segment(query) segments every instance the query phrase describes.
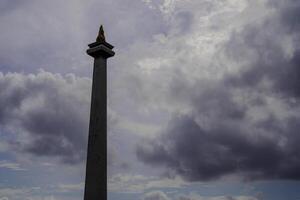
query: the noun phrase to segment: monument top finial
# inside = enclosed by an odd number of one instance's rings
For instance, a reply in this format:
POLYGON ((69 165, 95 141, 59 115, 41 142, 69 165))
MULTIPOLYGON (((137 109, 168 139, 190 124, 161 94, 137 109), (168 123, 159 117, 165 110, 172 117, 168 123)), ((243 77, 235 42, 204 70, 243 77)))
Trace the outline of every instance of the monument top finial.
POLYGON ((103 55, 107 57, 107 58, 113 56, 115 53, 111 50, 115 47, 107 42, 106 43, 104 32, 103 26, 101 25, 99 29, 99 32, 95 42, 92 43, 87 45, 90 47, 87 51, 87 54, 93 57, 101 55, 103 56, 103 55))
POLYGON ((96 42, 105 42, 105 38, 103 26, 101 25, 99 29, 99 31, 98 35, 96 39, 96 42))

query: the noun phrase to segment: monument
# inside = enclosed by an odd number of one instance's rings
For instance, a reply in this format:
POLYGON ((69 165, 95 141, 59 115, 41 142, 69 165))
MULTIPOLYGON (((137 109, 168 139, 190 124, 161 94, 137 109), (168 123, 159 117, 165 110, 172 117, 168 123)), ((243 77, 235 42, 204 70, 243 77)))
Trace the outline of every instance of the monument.
POLYGON ((96 42, 89 44, 89 48, 86 53, 94 58, 93 79, 92 88, 91 103, 90 118, 88 142, 85 188, 84 195, 84 200, 107 200, 107 58, 114 56, 113 46, 105 41, 103 26, 101 25, 96 42))

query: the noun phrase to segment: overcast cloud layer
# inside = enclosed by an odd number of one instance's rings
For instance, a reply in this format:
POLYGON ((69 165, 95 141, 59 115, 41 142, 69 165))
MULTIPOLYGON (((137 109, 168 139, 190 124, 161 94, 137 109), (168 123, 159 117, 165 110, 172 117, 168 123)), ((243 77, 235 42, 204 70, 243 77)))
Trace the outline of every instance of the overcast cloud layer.
MULTIPOLYGON (((109 169, 115 166, 110 175, 109 186, 112 193, 124 192, 121 197, 126 198, 125 193, 146 194, 140 199, 147 200, 203 200, 261 200, 260 196, 243 195, 237 188, 235 193, 227 196, 224 188, 220 188, 222 194, 209 193, 210 196, 192 195, 173 195, 162 189, 178 192, 181 188, 185 193, 197 185, 197 189, 205 187, 195 182, 225 179, 252 180, 300 180, 300 155, 299 150, 300 106, 299 72, 300 52, 299 19, 300 2, 291 0, 119 0, 104 1, 94 0, 38 1, 2 0, 0 4, 1 43, 0 50, 0 159, 1 180, 9 179, 20 185, 30 182, 22 177, 32 177, 33 172, 45 176, 55 171, 56 177, 42 177, 47 184, 69 181, 69 185, 82 188, 83 167, 85 155, 89 115, 92 59, 85 54, 87 44, 94 41, 99 23, 103 23, 107 40, 115 46, 116 56, 109 60, 108 77, 109 128, 110 142, 109 169), (23 174, 13 181, 6 171, 23 174), (22 161, 29 156, 30 167, 22 161), (82 172, 71 172, 71 168, 82 172), (147 193, 157 189, 162 191, 147 193), (160 179, 157 175, 167 176, 160 179), (41 168, 35 171, 37 165, 41 168)), ((23 199, 19 189, 1 188, 4 195, 10 198, 15 191, 23 199)), ((46 188, 40 198, 50 198, 46 188)), ((70 196, 62 199, 76 199, 70 191, 70 196)), ((33 194, 29 188, 27 197, 33 194)))
MULTIPOLYGON (((189 76, 185 76, 179 71, 175 71, 180 77, 172 76, 167 97, 171 102, 187 105, 186 112, 178 111, 160 136, 152 140, 147 140, 137 148, 137 155, 140 160, 153 166, 164 166, 168 176, 180 175, 190 181, 201 181, 221 178, 225 176, 235 176, 246 180, 261 179, 300 179, 299 169, 300 165, 299 143, 300 139, 298 132, 300 126, 299 79, 300 52, 299 46, 299 24, 298 20, 300 4, 295 1, 276 2, 272 1, 264 7, 267 15, 260 20, 245 24, 238 30, 232 31, 227 41, 223 43, 215 55, 224 58, 224 68, 227 64, 232 70, 223 74, 221 78, 211 76, 210 79, 201 78, 195 79, 189 76)), ((192 63, 201 69, 205 64, 192 63)), ((181 67, 185 68, 186 64, 182 63, 181 67)), ((209 66, 213 67, 215 63, 209 66)))

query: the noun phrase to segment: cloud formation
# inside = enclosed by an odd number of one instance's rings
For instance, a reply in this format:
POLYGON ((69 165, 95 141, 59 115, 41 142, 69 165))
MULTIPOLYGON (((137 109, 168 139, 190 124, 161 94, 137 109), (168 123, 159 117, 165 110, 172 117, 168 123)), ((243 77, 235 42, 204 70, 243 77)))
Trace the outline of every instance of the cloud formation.
POLYGON ((48 71, 66 73, 70 72, 87 75, 90 71, 89 64, 90 59, 85 53, 88 44, 92 42, 96 37, 100 23, 104 24, 105 30, 107 34, 107 39, 118 48, 118 50, 127 48, 130 44, 136 40, 148 40, 152 34, 167 30, 167 26, 162 18, 160 13, 147 8, 147 5, 143 1, 137 0, 125 0, 109 1, 87 0, 83 2, 80 0, 68 0, 63 4, 59 0, 54 0, 50 2, 41 2, 34 0, 29 0, 25 3, 19 0, 3 1, 0 2, 0 21, 3 30, 0 39, 2 45, 0 48, 1 52, 0 57, 1 61, 0 66, 2 72, 14 71, 18 72, 23 71, 30 73, 41 67, 48 71))
POLYGON ((38 156, 52 156, 60 158, 60 160, 66 163, 74 163, 81 162, 85 156, 87 133, 90 92, 91 81, 87 78, 80 78, 70 74, 64 76, 43 71, 41 71, 35 75, 15 73, 0 74, 0 126, 3 131, 15 136, 13 137, 7 137, 3 136, 13 149, 20 152, 27 153, 38 156))
POLYGON ((0 161, 0 168, 4 168, 15 171, 24 171, 27 169, 22 168, 19 163, 16 163, 3 160, 4 161, 0 161))
MULTIPOLYGON (((215 59, 209 67, 220 65, 225 67, 230 65, 230 70, 226 71, 220 76, 213 79, 213 75, 208 78, 187 76, 182 72, 180 78, 172 76, 168 92, 164 97, 169 99, 169 107, 174 106, 173 118, 160 136, 154 139, 146 141, 138 145, 136 153, 138 158, 145 163, 154 166, 163 166, 168 176, 179 175, 190 181, 204 181, 233 176, 246 180, 263 179, 300 179, 299 169, 300 165, 299 143, 300 139, 297 133, 300 126, 299 77, 300 54, 298 29, 300 24, 294 20, 298 15, 300 6, 299 2, 289 1, 283 3, 277 2, 265 2, 261 8, 267 14, 259 21, 242 21, 239 29, 232 29, 228 38, 214 54, 215 59)), ((243 12, 251 11, 251 3, 243 12)))
POLYGON ((159 177, 152 177, 140 175, 121 174, 117 174, 108 179, 108 190, 112 192, 118 192, 135 193, 139 193, 147 191, 153 189, 163 188, 166 189, 174 189, 185 188, 189 186, 189 183, 184 181, 179 177, 174 178, 176 179, 165 178, 163 179, 159 177))
POLYGON ((168 200, 172 199, 177 200, 259 200, 260 198, 252 196, 215 196, 209 197, 201 196, 197 194, 183 195, 177 195, 178 197, 171 198, 167 196, 164 192, 160 191, 152 191, 148 193, 147 193, 143 196, 142 200, 168 200))
POLYGON ((150 192, 144 195, 143 200, 170 200, 165 193, 164 193, 160 191, 154 191, 150 192))

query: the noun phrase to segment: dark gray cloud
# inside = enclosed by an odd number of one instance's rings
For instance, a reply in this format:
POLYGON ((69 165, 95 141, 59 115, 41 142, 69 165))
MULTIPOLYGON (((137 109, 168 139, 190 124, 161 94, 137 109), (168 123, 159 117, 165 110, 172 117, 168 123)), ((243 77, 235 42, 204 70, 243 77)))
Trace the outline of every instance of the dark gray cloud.
POLYGON ((260 26, 254 25, 250 25, 241 32, 233 34, 225 49, 228 56, 238 61, 247 60, 251 62, 250 65, 245 67, 240 74, 227 77, 227 82, 234 85, 236 87, 256 87, 264 81, 269 81, 273 86, 270 92, 279 93, 289 98, 293 97, 297 97, 300 95, 299 84, 300 71, 299 67, 300 61, 300 50, 297 46, 299 45, 299 37, 297 34, 299 28, 300 22, 296 20, 299 17, 300 3, 293 3, 293 4, 278 11, 280 14, 274 16, 274 18, 268 19, 260 26))
POLYGON ((234 31, 229 40, 222 48, 222 53, 235 64, 242 66, 239 70, 226 75, 221 79, 201 81, 199 80, 192 84, 188 83, 188 77, 180 77, 180 81, 174 80, 170 89, 170 94, 172 98, 188 104, 191 108, 187 113, 176 115, 160 137, 140 143, 137 148, 137 157, 142 161, 153 166, 165 166, 166 174, 172 176, 178 174, 191 181, 211 180, 233 175, 246 180, 261 179, 300 179, 300 162, 299 145, 300 139, 298 132, 300 125, 299 103, 300 57, 298 27, 300 23, 296 20, 299 13, 299 1, 288 1, 284 3, 271 4, 277 11, 267 17, 261 21, 248 24, 240 31, 234 31))
POLYGON ((11 141, 8 136, 8 141, 16 151, 28 153, 38 156, 52 156, 57 157, 64 162, 69 163, 81 162, 85 156, 88 120, 90 89, 90 80, 86 78, 79 78, 72 75, 63 76, 42 71, 35 75, 31 74, 27 75, 18 73, 0 74, 0 128, 15 135, 11 141))
MULTIPOLYGON (((216 179, 226 175, 236 174, 248 179, 261 179, 265 178, 272 179, 299 179, 300 175, 298 171, 300 164, 299 153, 299 149, 296 144, 300 141, 298 136, 292 135, 285 147, 280 147, 278 139, 270 138, 262 134, 254 135, 250 135, 247 130, 240 129, 234 126, 216 124, 216 128, 209 130, 205 130, 198 125, 195 120, 185 116, 183 116, 172 121, 166 135, 161 138, 159 142, 155 141, 139 147, 137 153, 138 157, 144 162, 154 165, 162 165, 169 169, 168 175, 178 174, 191 181, 206 180, 216 179)), ((295 131, 296 129, 286 131, 295 131)))

